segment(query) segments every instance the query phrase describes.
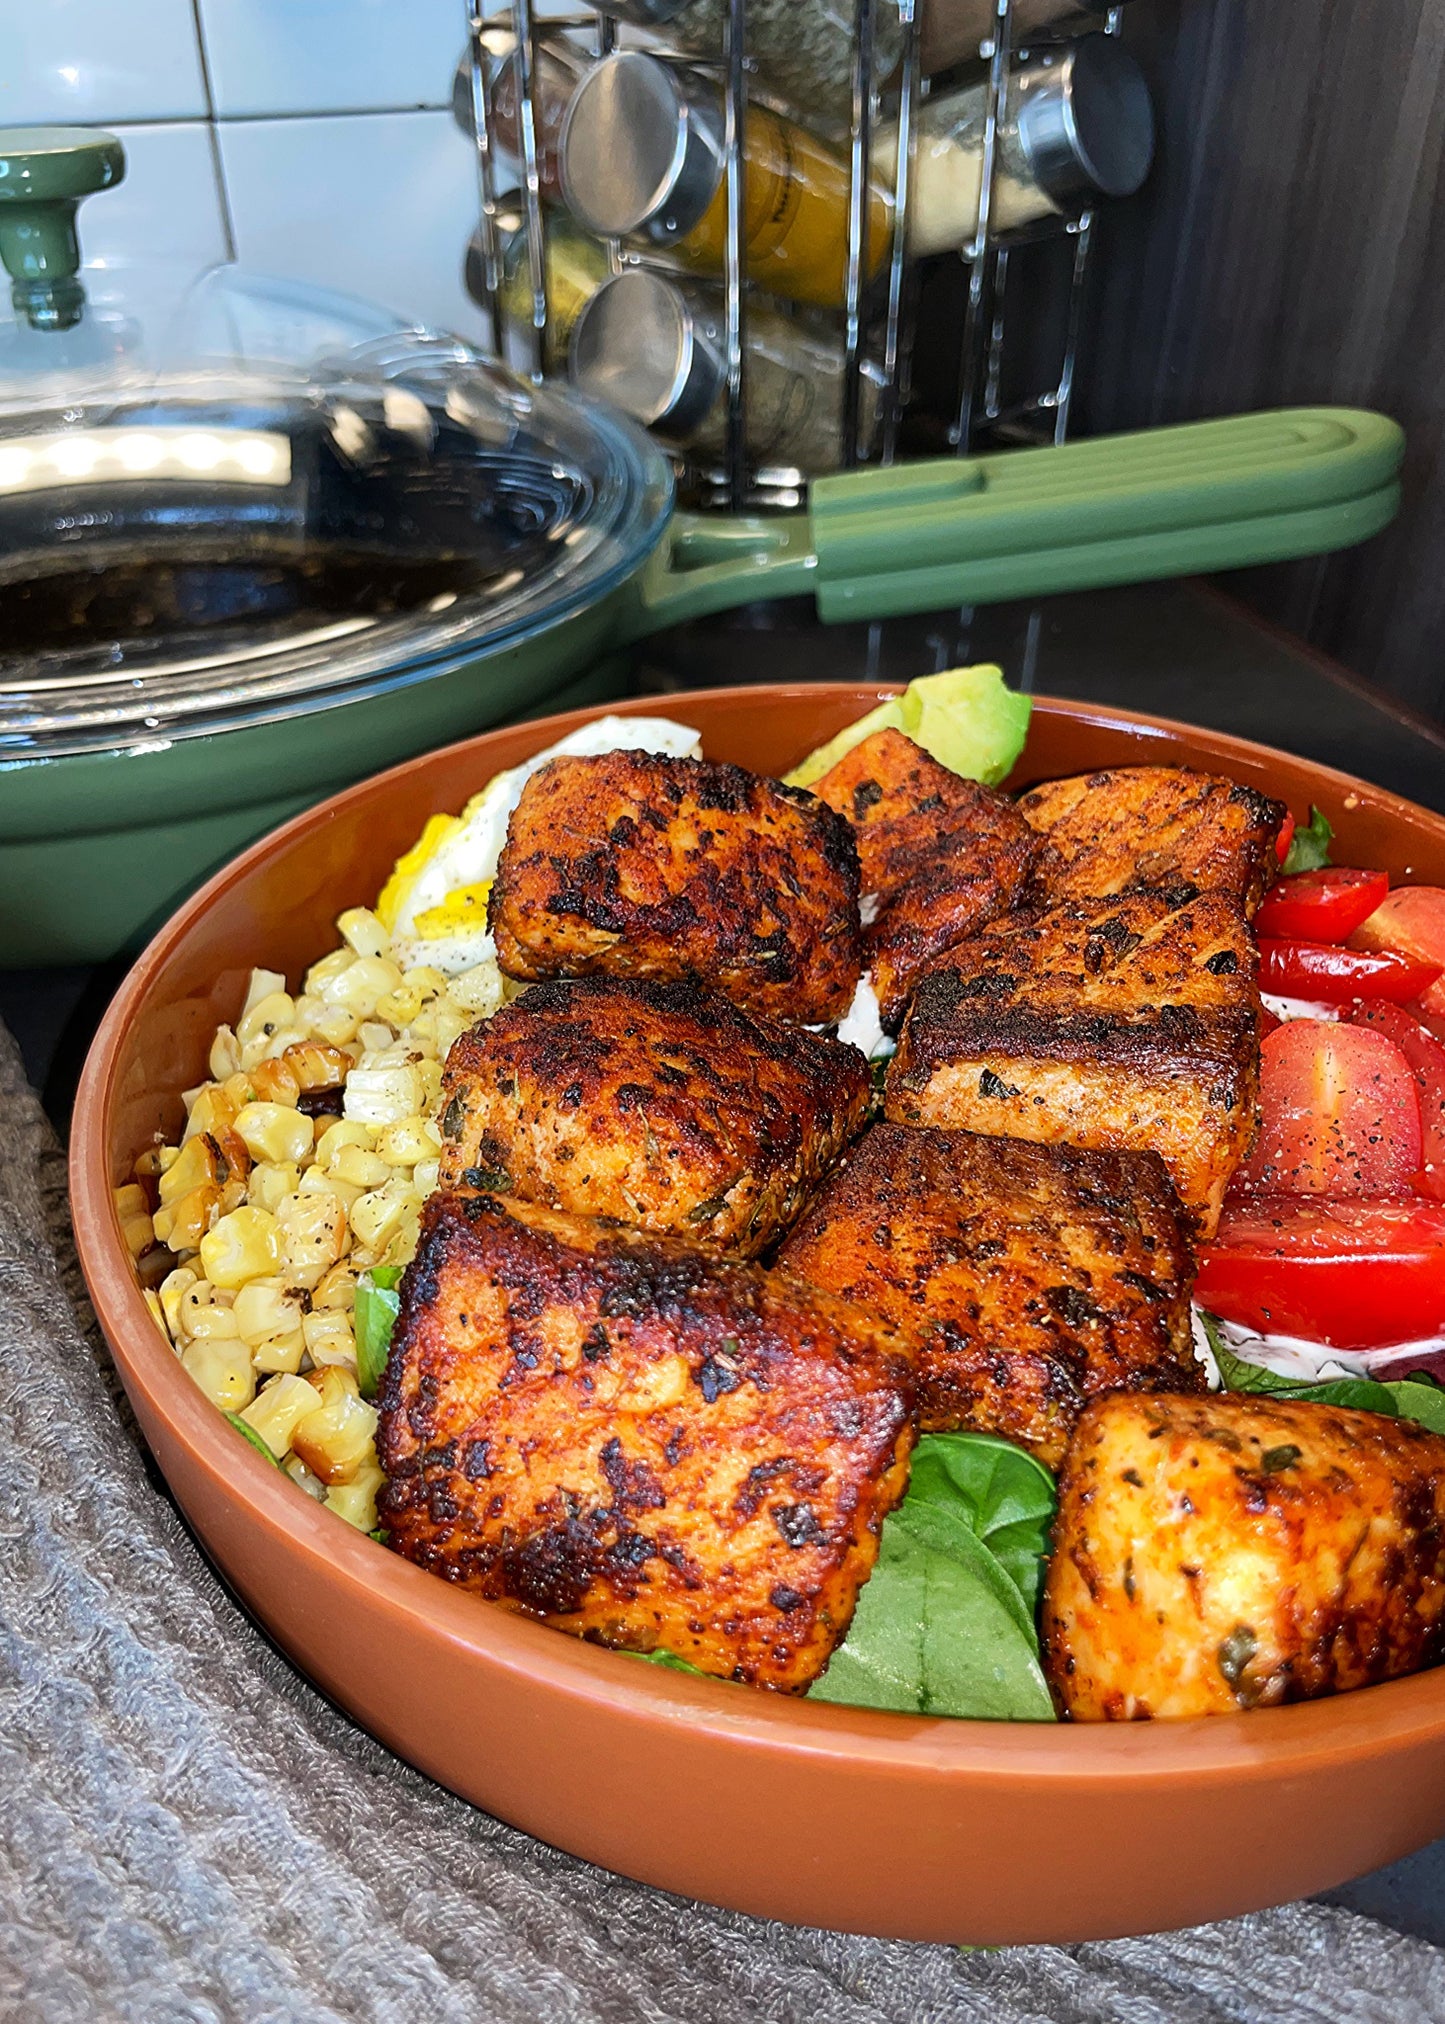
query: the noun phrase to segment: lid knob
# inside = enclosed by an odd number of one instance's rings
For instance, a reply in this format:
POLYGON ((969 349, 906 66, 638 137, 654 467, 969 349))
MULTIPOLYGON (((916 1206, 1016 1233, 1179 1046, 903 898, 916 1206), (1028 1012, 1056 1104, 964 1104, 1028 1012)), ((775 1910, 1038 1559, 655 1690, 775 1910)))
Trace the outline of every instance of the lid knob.
POLYGON ((55 127, 47 128, 0 128, 0 258, 12 279, 11 296, 17 314, 40 330, 68 330, 80 321, 86 294, 79 278, 80 250, 76 227, 76 208, 83 197, 121 182, 126 171, 123 145, 115 135, 96 129, 55 127))

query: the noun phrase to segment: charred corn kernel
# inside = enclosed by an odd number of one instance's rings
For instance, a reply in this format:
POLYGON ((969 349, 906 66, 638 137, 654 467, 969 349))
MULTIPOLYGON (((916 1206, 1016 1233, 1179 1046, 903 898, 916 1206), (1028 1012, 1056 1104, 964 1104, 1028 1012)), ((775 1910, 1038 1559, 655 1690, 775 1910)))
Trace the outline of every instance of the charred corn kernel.
POLYGON ((151 1216, 143 1210, 138 1214, 126 1217, 121 1224, 123 1238, 132 1259, 138 1260, 156 1244, 156 1238, 151 1216))
POLYGON ((196 1251, 223 1211, 221 1189, 212 1182, 193 1189, 178 1201, 159 1208, 153 1219, 153 1228, 156 1239, 177 1254, 196 1251))
POLYGON ((421 1161, 438 1156, 441 1146, 440 1134, 432 1121, 423 1114, 417 1114, 381 1130, 375 1146, 376 1155, 389 1166, 411 1168, 421 1161))
POLYGON ((340 1120, 327 1126, 316 1143, 316 1156, 318 1164, 329 1171, 344 1147, 371 1147, 375 1135, 371 1128, 361 1124, 340 1120))
POLYGON ((165 1325, 172 1341, 177 1341, 182 1334, 181 1304, 183 1295, 198 1282, 198 1275, 190 1267, 176 1267, 163 1280, 157 1292, 165 1325))
POLYGON ((183 1145, 200 1134, 218 1137, 231 1128, 238 1106, 226 1096, 221 1085, 214 1083, 204 1084, 189 1108, 182 1140, 183 1145))
POLYGON ((345 1207, 334 1193, 299 1191, 279 1204, 275 1216, 280 1233, 282 1270, 290 1283, 309 1289, 315 1286, 351 1244, 345 1207))
POLYGON ((281 1261, 281 1233, 275 1217, 259 1208, 244 1206, 222 1216, 200 1242, 202 1269, 215 1286, 236 1289, 251 1279, 274 1274, 281 1261))
POLYGON ((266 1060, 256 1065, 251 1076, 255 1101, 279 1105, 294 1109, 299 1097, 299 1082, 294 1070, 283 1054, 280 1058, 266 1060))
POLYGON ((178 1155, 178 1150, 156 1145, 149 1148, 138 1156, 133 1165, 133 1174, 139 1182, 158 1182, 160 1176, 178 1155))
POLYGON ((242 1052, 242 1064, 244 1068, 246 1051, 255 1041, 268 1039, 281 1029, 291 1027, 294 1021, 294 1001, 282 988, 267 994, 248 1006, 235 1030, 242 1052))
POLYGON ((316 1310, 315 1306, 303 1319, 302 1326, 306 1351, 315 1366, 322 1367, 330 1363, 347 1364, 354 1370, 356 1366, 356 1345, 350 1319, 346 1312, 339 1310, 316 1310))
POLYGON ((188 1139, 175 1160, 171 1162, 158 1181, 159 1200, 163 1206, 173 1204, 200 1185, 217 1182, 221 1175, 221 1155, 214 1139, 203 1135, 188 1139))
POLYGON ((437 1188, 439 1177, 439 1158, 433 1157, 417 1164, 413 1171, 413 1191, 424 1198, 437 1188))
POLYGON ((315 1501, 324 1503, 327 1493, 326 1485, 293 1454, 283 1464, 283 1472, 315 1501))
POLYGON ((312 1374, 320 1400, 313 1411, 298 1422, 292 1432, 292 1451, 328 1485, 351 1481, 364 1461, 374 1454, 373 1440, 378 1418, 376 1410, 361 1399, 354 1379, 343 1366, 332 1364, 312 1374))
MULTIPOLYGON (((331 1004, 349 1011, 359 1019, 367 1019, 373 1014, 380 999, 397 988, 401 982, 402 972, 396 964, 381 956, 358 956, 349 966, 321 986, 320 994, 331 1004)), ((312 978, 308 976, 308 988, 315 989, 312 978)))
POLYGON ((349 1121, 381 1126, 401 1121, 426 1107, 425 1085, 416 1064, 408 1063, 402 1066, 371 1069, 359 1067, 353 1070, 347 1081, 344 1100, 344 1117, 349 1121))
POLYGON ((279 1459, 290 1451, 292 1431, 301 1418, 316 1409, 316 1391, 300 1377, 283 1374, 272 1378, 261 1386, 252 1402, 245 1407, 241 1415, 279 1459))
POLYGON ((304 1036, 296 1025, 283 1025, 258 1037, 243 1048, 242 1061, 244 1071, 251 1073, 267 1059, 282 1057, 288 1047, 299 1042, 304 1036))
POLYGON ((233 1306, 239 1332, 244 1340, 254 1345, 269 1337, 299 1330, 303 1319, 303 1302, 298 1292, 290 1288, 283 1277, 273 1276, 250 1280, 238 1290, 233 1306))
POLYGON ((387 931, 375 914, 366 908, 357 907, 345 911, 338 917, 337 927, 344 940, 358 957, 379 957, 385 952, 389 939, 387 931))
POLYGON ((313 1120, 296 1109, 276 1102, 256 1101, 247 1104, 237 1115, 234 1128, 254 1159, 280 1163, 299 1163, 311 1148, 314 1136, 313 1120))
POLYGON ((503 981, 500 970, 494 961, 485 961, 447 981, 448 997, 474 1020, 489 1016, 500 1007, 503 1001, 503 981))
POLYGON ((360 1145, 352 1144, 341 1147, 327 1169, 329 1177, 365 1189, 377 1188, 390 1178, 391 1170, 387 1162, 376 1153, 360 1145))
POLYGON ((356 1292, 356 1271, 344 1261, 331 1266, 311 1293, 311 1312, 334 1311, 350 1314, 354 1307, 356 1292))
POLYGON ((260 1162, 253 1167, 248 1182, 247 1197, 252 1205, 274 1214, 281 1201, 299 1187, 300 1170, 295 1163, 260 1162))
POLYGON ((133 1181, 113 1190, 113 1198, 117 1214, 123 1224, 129 1217, 149 1212, 149 1200, 145 1189, 133 1181))
POLYGON ((210 1049, 208 1064, 211 1075, 216 1081, 222 1081, 231 1074, 239 1070, 241 1054, 240 1045, 232 1028, 224 1025, 218 1028, 210 1049))
POLYGON ((305 1343, 303 1331, 299 1327, 285 1333, 269 1337, 257 1344, 249 1346, 254 1368, 260 1374, 281 1372, 294 1374, 300 1371, 305 1355, 305 1343))
POLYGON ((281 1058, 281 1065, 289 1068, 296 1078, 300 1091, 309 1093, 319 1089, 340 1087, 353 1066, 352 1059, 338 1046, 319 1044, 313 1040, 306 1040, 288 1048, 281 1058))
POLYGON ((282 973, 258 968, 252 970, 248 984, 247 996, 242 1011, 243 1017, 265 998, 286 991, 286 978, 282 973))
POLYGON ((377 1499, 387 1479, 376 1461, 364 1461, 349 1481, 329 1487, 325 1493, 325 1507, 360 1531, 369 1533, 378 1528, 377 1499))
POLYGON ((182 1352, 181 1363, 208 1398, 222 1411, 241 1411, 254 1398, 255 1382, 249 1354, 238 1338, 228 1339, 209 1338, 194 1341, 182 1352))
POLYGON ((368 1254, 369 1262, 376 1262, 400 1224, 402 1218, 415 1199, 413 1187, 404 1175, 387 1179, 383 1186, 361 1196, 351 1207, 350 1220, 355 1242, 368 1254))

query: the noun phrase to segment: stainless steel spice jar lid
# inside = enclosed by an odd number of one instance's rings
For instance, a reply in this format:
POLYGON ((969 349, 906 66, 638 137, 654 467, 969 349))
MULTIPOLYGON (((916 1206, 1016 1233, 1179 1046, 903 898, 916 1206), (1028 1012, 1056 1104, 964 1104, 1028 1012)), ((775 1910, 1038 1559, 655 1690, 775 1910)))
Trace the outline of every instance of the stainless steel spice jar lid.
POLYGON ((710 315, 697 294, 645 269, 632 267, 605 284, 582 310, 572 334, 570 369, 573 383, 669 436, 684 440, 703 423, 718 399, 727 378, 721 317, 710 315))
POLYGON ((607 237, 642 233, 656 244, 671 244, 699 224, 717 192, 723 175, 722 118, 713 93, 695 92, 677 68, 640 51, 622 51, 606 57, 590 69, 576 90, 564 123, 560 143, 562 186, 568 207, 587 227, 607 237))
POLYGON ((1132 194, 1144 183, 1154 154, 1154 118, 1149 90, 1140 67, 1117 37, 1093 33, 1056 52, 1040 55, 1017 74, 1011 89, 1011 111, 1025 162, 1041 191, 1063 211, 1076 210, 1097 195, 1120 197, 1132 194))

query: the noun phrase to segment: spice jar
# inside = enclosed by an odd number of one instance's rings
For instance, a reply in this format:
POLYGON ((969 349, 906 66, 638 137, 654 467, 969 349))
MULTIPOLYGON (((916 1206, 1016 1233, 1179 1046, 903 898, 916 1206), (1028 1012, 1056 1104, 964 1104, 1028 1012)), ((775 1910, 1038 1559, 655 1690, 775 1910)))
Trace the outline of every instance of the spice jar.
MULTIPOLYGON (((771 83, 792 104, 805 110, 816 123, 846 127, 850 119, 855 11, 851 0, 749 0, 747 11, 747 49, 765 87, 771 83)), ((687 53, 715 57, 722 53, 727 0, 614 0, 608 10, 632 25, 658 32, 669 45, 687 53)), ((903 33, 896 0, 877 0, 874 12, 874 76, 887 77, 902 59, 903 33)))
MULTIPOLYGON (((568 43, 553 39, 537 41, 532 72, 532 99, 539 188, 545 200, 555 205, 562 202, 558 150, 560 133, 573 92, 586 67, 586 59, 568 43)), ((483 47, 489 90, 490 136, 494 145, 509 152, 519 163, 524 154, 520 121, 520 60, 515 38, 511 31, 491 26, 483 32, 483 47)), ((455 121, 470 137, 474 132, 470 59, 463 57, 453 81, 452 106, 455 121)))
MULTIPOLYGON (((564 211, 548 213, 545 226, 544 261, 548 309, 543 365, 548 373, 564 372, 573 328, 585 305, 612 272, 607 249, 578 226, 564 211)), ((518 341, 531 325, 533 309, 523 194, 511 189, 498 197, 494 216, 500 274, 497 305, 500 327, 495 336, 499 350, 525 370, 528 360, 518 341)), ((482 242, 477 232, 467 247, 464 282, 473 299, 485 307, 482 242)))
MULTIPOLYGON (((635 267, 606 282, 589 301, 574 327, 569 368, 574 384, 631 414, 673 445, 708 454, 723 454, 727 429, 725 306, 721 290, 635 267)), ((809 476, 838 468, 840 459, 844 377, 844 351, 836 338, 806 329, 761 304, 750 304, 746 324, 746 448, 756 466, 787 466, 809 476)), ((877 381, 872 367, 866 369, 860 404, 866 430, 877 407, 877 381)))
MULTIPOLYGON (((683 263, 718 275, 723 271, 726 227, 722 103, 715 87, 704 79, 639 51, 610 54, 588 71, 574 95, 561 136, 561 162, 564 199, 576 216, 599 235, 631 237, 668 250, 683 263)), ((742 140, 746 166, 743 229, 746 274, 759 286, 798 301, 834 308, 843 302, 848 243, 849 169, 840 155, 806 129, 762 107, 749 106, 742 140)), ((891 228, 891 197, 877 178, 869 190, 868 274, 884 265, 891 228)))
MULTIPOLYGON (((1005 232, 1050 214, 1076 215, 1098 197, 1131 195, 1143 183, 1153 157, 1153 109, 1142 71, 1117 38, 1093 34, 1039 56, 1010 75, 997 137, 990 231, 1005 232)), ((989 87, 983 82, 925 101, 919 109, 907 225, 909 248, 920 256, 956 249, 970 242, 978 227, 989 87)), ((896 125, 881 130, 876 149, 881 171, 896 172, 898 141, 896 125)))
MULTIPOLYGON (((919 0, 917 16, 921 70, 926 77, 977 57, 982 43, 991 40, 998 24, 995 0, 919 0)), ((1089 7, 1086 0, 1012 0, 1013 42, 1021 44, 1037 31, 1083 18, 1087 13, 1099 13, 1118 0, 1102 0, 1098 7, 1089 7)))

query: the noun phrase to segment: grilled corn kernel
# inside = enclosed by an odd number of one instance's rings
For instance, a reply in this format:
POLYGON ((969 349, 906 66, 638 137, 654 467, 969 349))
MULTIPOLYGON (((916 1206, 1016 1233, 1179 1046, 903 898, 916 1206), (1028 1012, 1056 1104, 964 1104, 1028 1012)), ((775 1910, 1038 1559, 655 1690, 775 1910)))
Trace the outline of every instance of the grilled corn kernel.
POLYGON ((252 1362, 258 1373, 299 1373, 305 1354, 305 1341, 303 1331, 299 1328, 269 1337, 251 1347, 252 1362))
POLYGON ((209 1399, 222 1411, 241 1411, 254 1397, 254 1377, 248 1352, 238 1338, 228 1339, 208 1338, 194 1341, 182 1352, 181 1363, 209 1399))
POLYGON ((284 1275, 291 1284, 309 1289, 315 1286, 349 1247, 350 1240, 345 1207, 334 1193, 299 1190, 279 1203, 276 1213, 284 1275))
POLYGON ((448 997, 474 1020, 487 1017, 500 1008, 503 1001, 503 980, 496 962, 490 960, 479 964, 448 981, 448 997))
POLYGON ((121 1227, 124 1242, 133 1260, 138 1260, 156 1244, 156 1239, 152 1219, 148 1212, 143 1211, 123 1219, 121 1227))
POLYGON ((209 1281, 192 1275, 193 1283, 181 1292, 178 1305, 181 1332, 187 1339, 205 1334, 239 1334, 231 1311, 234 1296, 214 1287, 209 1281), (218 1315, 225 1316, 224 1321, 215 1321, 211 1318, 218 1315))
POLYGON ((413 1171, 413 1187, 415 1192, 424 1198, 437 1188, 439 1177, 439 1159, 434 1156, 426 1160, 419 1162, 413 1171))
POLYGON ((353 1066, 352 1059, 338 1046, 319 1044, 311 1039, 289 1047, 282 1056, 280 1065, 287 1067, 296 1078, 300 1091, 309 1093, 321 1089, 340 1087, 353 1066))
POLYGON ((441 1148, 441 1138, 435 1124, 424 1115, 418 1114, 383 1129, 378 1136, 375 1151, 379 1158, 391 1166, 409 1168, 424 1160, 437 1157, 441 1148))
POLYGON ((209 1083, 204 1085, 189 1111, 183 1135, 183 1144, 201 1134, 218 1139, 231 1129, 239 1105, 228 1096, 221 1084, 209 1083))
POLYGON ((248 1183, 248 1199, 252 1205, 274 1214, 282 1200, 298 1188, 300 1179, 300 1169, 293 1163, 279 1164, 261 1161, 252 1169, 248 1183))
POLYGON ((370 1068, 400 1064, 405 1058, 405 1051, 399 1044, 393 1027, 377 1019, 360 1023, 357 1039, 363 1050, 361 1066, 370 1068))
POLYGON ((154 1144, 138 1156, 133 1165, 133 1173, 137 1181, 156 1183, 163 1172, 178 1154, 177 1150, 154 1144))
POLYGON ((327 1169, 329 1177, 365 1189, 378 1188, 391 1177, 391 1170, 387 1162, 376 1153, 362 1146, 353 1144, 341 1147, 327 1169))
POLYGON ((314 1501, 324 1502, 327 1494, 326 1485, 293 1454, 283 1464, 283 1472, 314 1501))
POLYGON ((322 1367, 330 1363, 346 1364, 355 1370, 357 1361, 355 1341, 350 1319, 345 1311, 338 1309, 318 1311, 314 1308, 301 1321, 306 1351, 316 1366, 322 1367))
POLYGON ((331 1266, 311 1293, 311 1312, 335 1311, 349 1314, 355 1306, 356 1274, 349 1264, 343 1261, 331 1266))
MULTIPOLYGON (((358 956, 352 964, 322 986, 321 994, 330 1003, 350 1012, 359 1019, 370 1018, 382 997, 395 990, 401 982, 402 972, 396 964, 383 957, 358 956)), ((308 987, 314 988, 308 977, 308 987)))
POLYGON ((409 1027, 438 994, 426 985, 405 978, 396 990, 385 995, 379 1000, 376 1009, 378 1019, 385 1021, 391 1027, 398 1030, 409 1027))
POLYGON ((347 947, 333 951, 310 967, 304 981, 305 993, 309 996, 327 997, 330 989, 357 959, 355 953, 347 947))
POLYGON ((353 1203, 366 1191, 358 1184, 349 1183, 326 1172, 318 1165, 313 1165, 303 1172, 298 1187, 298 1194, 332 1195, 348 1213, 353 1203))
POLYGON ((246 1105, 236 1116, 235 1129, 254 1159, 283 1163, 299 1163, 311 1148, 314 1136, 313 1120, 298 1110, 276 1102, 256 1101, 246 1105))
POLYGON ((381 1126, 401 1121, 426 1107, 426 1088, 416 1064, 408 1063, 400 1066, 371 1069, 359 1067, 353 1070, 345 1086, 344 1115, 347 1120, 381 1126))
POLYGON ((236 1036, 242 1050, 243 1066, 246 1050, 255 1042, 269 1038, 281 1029, 291 1027, 294 1021, 294 1001, 282 988, 269 993, 250 1005, 236 1027, 236 1036))
POLYGON ((254 1346, 269 1337, 301 1329, 303 1316, 303 1301, 281 1276, 250 1280, 237 1291, 233 1311, 241 1337, 254 1346))
POLYGON ((298 1101, 300 1085, 297 1076, 283 1053, 280 1058, 268 1059, 256 1065, 250 1076, 254 1101, 275 1104, 294 1109, 298 1101))
POLYGON ((159 1200, 162 1206, 172 1205, 201 1185, 218 1182, 221 1177, 222 1158, 214 1140, 206 1135, 188 1139, 177 1157, 160 1176, 158 1183, 159 1200))
POLYGON ((190 1267, 176 1267, 163 1280, 157 1292, 166 1326, 173 1342, 180 1340, 182 1333, 181 1303, 183 1295, 198 1282, 198 1275, 190 1267))
POLYGON ((252 970, 248 984, 247 996, 242 1009, 242 1016, 251 1011, 255 1005, 267 997, 286 990, 286 978, 282 973, 258 968, 252 970))
POLYGON ((373 1263, 394 1234, 407 1210, 416 1201, 412 1183, 405 1176, 392 1176, 380 1187, 360 1197, 350 1208, 350 1223, 356 1243, 372 1256, 373 1263))
POLYGON ((378 1418, 376 1410, 361 1399, 353 1376, 340 1365, 329 1365, 317 1373, 319 1401, 314 1411, 298 1422, 292 1433, 292 1451, 328 1485, 352 1481, 364 1461, 374 1458, 373 1440, 378 1418))
POLYGON ((245 1205, 220 1218, 200 1242, 202 1266, 207 1277, 219 1288, 237 1288, 251 1279, 274 1273, 281 1261, 281 1234, 275 1217, 261 1209, 245 1205))
POLYGON ((365 1125, 340 1120, 327 1126, 316 1143, 316 1158, 319 1165, 329 1171, 343 1148, 350 1146, 371 1147, 374 1135, 373 1131, 365 1125))
POLYGON ((300 1377, 283 1374, 272 1378, 260 1387, 253 1401, 243 1409, 242 1416, 279 1459, 289 1452, 293 1428, 301 1418, 316 1409, 316 1391, 300 1377))
POLYGON ((208 1067, 213 1078, 219 1082, 240 1069, 241 1050, 234 1031, 227 1025, 218 1028, 212 1043, 208 1059, 208 1067))
POLYGON ((118 1217, 123 1224, 129 1217, 149 1212, 149 1202, 145 1189, 133 1181, 113 1190, 113 1199, 118 1217))
POLYGON ((389 939, 386 929, 371 910, 359 907, 346 910, 338 917, 337 927, 343 938, 358 957, 380 957, 387 947, 389 939))
POLYGON ((214 1184, 205 1184, 192 1190, 178 1201, 160 1208, 153 1219, 155 1239, 177 1254, 194 1252, 222 1213, 222 1191, 214 1184))
POLYGON ((386 1479, 378 1463, 364 1462, 349 1481, 327 1488, 325 1495, 325 1507, 360 1531, 369 1533, 378 1527, 377 1499, 386 1479))
POLYGON ((254 1082, 250 1074, 239 1070, 229 1076, 219 1085, 221 1094, 232 1106, 232 1120, 245 1105, 255 1100, 254 1082))
POLYGON ((146 1304, 163 1336, 169 1337, 163 1311, 156 1290, 146 1287, 144 1294, 146 1304))

